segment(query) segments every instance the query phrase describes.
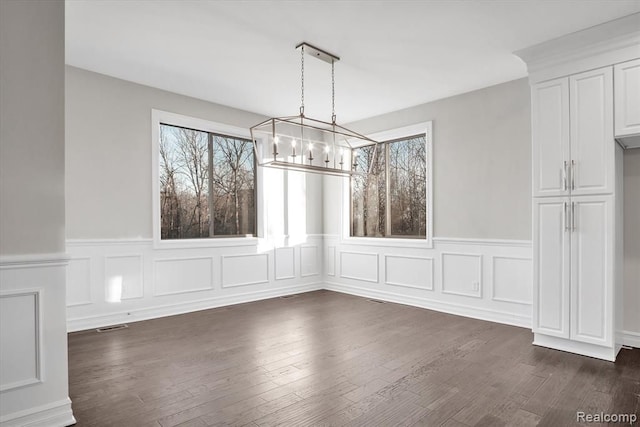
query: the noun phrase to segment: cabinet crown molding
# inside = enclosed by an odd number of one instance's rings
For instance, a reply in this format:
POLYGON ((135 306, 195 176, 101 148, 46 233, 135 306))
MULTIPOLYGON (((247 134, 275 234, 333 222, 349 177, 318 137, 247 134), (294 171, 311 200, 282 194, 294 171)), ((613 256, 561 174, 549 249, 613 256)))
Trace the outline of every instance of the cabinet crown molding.
POLYGON ((531 83, 536 83, 587 70, 640 58, 640 12, 598 25, 513 52, 526 63, 531 83))

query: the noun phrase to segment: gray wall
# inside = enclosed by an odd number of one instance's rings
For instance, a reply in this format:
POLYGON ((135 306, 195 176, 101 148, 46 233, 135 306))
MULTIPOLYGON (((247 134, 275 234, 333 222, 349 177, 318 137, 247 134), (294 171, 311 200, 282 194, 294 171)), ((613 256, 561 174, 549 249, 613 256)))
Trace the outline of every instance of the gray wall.
POLYGON ((64 252, 65 245, 64 130, 64 3, 59 1, 43 2, 4 1, 0 2, 0 230, 0 254, 5 255, 64 252))
MULTIPOLYGON (((368 134, 433 120, 434 143, 433 148, 433 179, 434 237, 448 237, 490 239, 508 239, 531 240, 531 156, 530 91, 527 79, 521 79, 398 111, 350 124, 350 128, 368 134)), ((339 230, 335 222, 339 209, 326 198, 325 231, 336 234, 339 230)))
MULTIPOLYGON (((73 239, 152 238, 151 143, 151 109, 157 109, 235 126, 247 128, 263 120, 262 116, 137 84, 68 66, 66 70, 66 119, 67 139, 66 143, 67 237, 73 239)), ((306 233, 322 233, 321 180, 311 178, 307 180, 306 233)))
POLYGON ((624 330, 640 333, 640 149, 625 150, 624 157, 624 279, 625 283, 624 306, 624 330))

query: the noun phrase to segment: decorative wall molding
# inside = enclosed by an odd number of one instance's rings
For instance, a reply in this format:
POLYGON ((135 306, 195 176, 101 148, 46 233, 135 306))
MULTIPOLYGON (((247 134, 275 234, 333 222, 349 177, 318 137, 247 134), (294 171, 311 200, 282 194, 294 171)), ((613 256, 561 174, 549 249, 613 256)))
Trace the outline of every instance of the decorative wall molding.
POLYGON ((0 417, 0 424, 4 427, 41 426, 69 426, 75 424, 76 420, 73 415, 71 405, 71 400, 67 398, 59 401, 22 411, 0 417))
POLYGON ((213 277, 213 258, 209 256, 195 256, 193 257, 181 257, 157 259, 153 261, 153 296, 164 296, 211 290, 214 288, 213 277), (173 268, 165 270, 159 271, 161 265, 165 265, 173 263, 173 268), (195 268, 197 262, 202 262, 207 265, 200 266, 199 270, 195 268), (158 290, 161 284, 168 289, 163 291, 158 290), (193 285, 193 287, 188 287, 180 286, 185 283, 193 285), (185 263, 191 264, 188 267, 185 263))
POLYGON ((365 252, 340 251, 340 277, 355 280, 377 283, 379 282, 379 257, 377 253, 365 252), (366 273, 373 274, 370 278, 363 275, 358 275, 355 264, 361 273, 366 273), (349 268, 353 268, 354 270, 345 274, 345 263, 349 268), (345 257, 352 257, 353 259, 348 262, 345 262, 345 257), (366 257, 370 260, 365 261, 366 257))
POLYGON ((295 238, 296 244, 284 241, 277 244, 267 239, 262 239, 251 247, 232 246, 202 247, 192 247, 188 249, 156 248, 152 239, 94 239, 86 241, 72 240, 67 241, 67 248, 71 257, 77 264, 68 269, 67 327, 72 331, 146 319, 265 298, 284 295, 288 292, 303 292, 320 288, 318 275, 303 277, 297 273, 302 271, 299 249, 303 246, 314 247, 317 255, 307 253, 308 271, 322 272, 321 260, 322 236, 306 236, 304 240, 295 238), (106 301, 108 277, 122 275, 124 291, 120 300, 106 301), (133 288, 133 294, 127 294, 127 278, 133 288))
POLYGON ((432 257, 405 256, 384 254, 384 283, 388 285, 407 287, 416 289, 427 290, 433 290, 434 282, 434 266, 432 257), (405 276, 397 280, 389 279, 389 273, 395 270, 396 274, 405 276), (423 265, 422 269, 426 267, 426 271, 421 271, 418 265, 419 261, 428 261, 428 267, 423 265), (389 264, 389 260, 397 260, 394 262, 404 262, 404 265, 399 265, 395 268, 389 264), (425 287, 411 282, 421 281, 421 279, 425 279, 425 287), (418 278, 413 279, 408 276, 412 273, 418 273, 418 278), (410 264, 414 264, 412 268, 410 264))
POLYGON ((336 246, 327 246, 327 249, 325 261, 325 268, 327 276, 336 276, 336 270, 335 266, 336 262, 336 246))
MULTIPOLYGON (((106 255, 104 258, 104 274, 107 281, 110 279, 109 268, 110 264, 117 261, 134 260, 133 270, 138 270, 131 273, 132 267, 127 268, 122 265, 118 266, 114 266, 114 275, 121 274, 122 279, 122 294, 121 299, 124 300, 139 298, 144 298, 144 279, 143 254, 120 254, 118 255, 106 255), (132 281, 137 285, 138 290, 135 293, 130 285, 132 281)), ((105 282, 105 286, 109 285, 105 282)))
POLYGON ((325 289, 368 298, 373 298, 385 301, 408 305, 461 316, 500 323, 527 328, 531 328, 531 317, 492 309, 491 310, 474 306, 442 301, 437 301, 432 299, 385 291, 377 290, 346 284, 329 282, 325 284, 325 289))
POLYGON ((525 300, 514 298, 504 297, 499 297, 497 294, 498 284, 500 276, 496 267, 497 265, 496 260, 519 262, 528 266, 521 266, 520 268, 525 270, 518 273, 509 272, 505 275, 509 278, 510 283, 524 283, 524 285, 527 289, 527 292, 531 291, 533 287, 531 265, 531 258, 511 256, 491 256, 491 284, 491 299, 494 301, 498 301, 510 303, 529 305, 531 304, 532 298, 531 294, 529 293, 529 299, 525 300))
POLYGON ((281 247, 279 248, 275 248, 274 263, 274 276, 275 280, 281 280, 292 279, 296 277, 295 272, 295 251, 293 247, 281 247), (289 255, 285 255, 288 251, 289 255), (287 273, 283 273, 284 270, 287 273))
POLYGON ((160 305, 156 304, 124 311, 122 310, 102 314, 73 318, 68 320, 68 332, 91 329, 108 325, 146 320, 163 317, 243 303, 323 289, 321 282, 315 282, 299 285, 289 286, 225 295, 219 295, 212 297, 200 298, 193 300, 160 305))
POLYGON ((263 254, 248 254, 226 255, 221 256, 221 272, 222 276, 221 283, 222 288, 234 287, 261 284, 269 282, 269 255, 265 253, 263 254), (258 264, 250 260, 255 260, 259 258, 263 260, 258 264), (243 260, 247 265, 242 265, 243 260), (231 278, 226 276, 231 274, 231 278))
POLYGON ((0 269, 32 268, 39 267, 64 266, 68 264, 70 258, 68 254, 64 253, 46 253, 44 254, 5 255, 0 256, 0 269))
POLYGON ((496 239, 486 239, 464 238, 456 238, 434 237, 434 241, 440 244, 455 244, 489 246, 515 247, 532 248, 532 240, 518 240, 496 239))
POLYGON ((3 367, 2 380, 6 380, 7 376, 19 376, 6 383, 0 383, 0 393, 31 385, 42 383, 44 378, 43 363, 43 351, 44 345, 42 318, 43 320, 41 297, 43 288, 37 289, 22 289, 7 291, 0 291, 0 306, 4 306, 0 312, 0 330, 3 341, 0 353, 4 362, 8 364, 3 367), (4 372, 4 368, 10 365, 10 372, 4 372), (17 298, 23 301, 9 301, 17 298), (22 378, 18 377, 22 374, 22 378))
POLYGON ((300 248, 301 277, 315 276, 320 274, 320 268, 318 260, 318 245, 302 245, 300 248))
POLYGON ((92 304, 93 302, 90 283, 91 283, 91 257, 74 257, 69 260, 67 272, 66 301, 66 307, 73 307, 92 304), (74 294, 79 293, 86 295, 83 297, 76 299, 74 294))
POLYGON ((442 277, 442 284, 441 293, 450 294, 478 298, 482 298, 483 292, 483 271, 482 266, 483 262, 483 258, 482 254, 451 252, 442 252, 440 256, 442 277), (462 263, 462 259, 466 259, 466 268, 460 265, 448 272, 445 260, 450 257, 449 265, 455 262, 462 263), (469 268, 470 260, 476 258, 477 264, 475 276, 473 276, 473 270, 469 268), (455 276, 450 282, 447 281, 450 276, 455 276), (474 283, 477 284, 477 290, 472 287, 474 283), (457 257, 459 261, 452 261, 457 257), (447 283, 449 283, 451 288, 448 288, 447 283), (470 289, 466 291, 463 289, 470 289))

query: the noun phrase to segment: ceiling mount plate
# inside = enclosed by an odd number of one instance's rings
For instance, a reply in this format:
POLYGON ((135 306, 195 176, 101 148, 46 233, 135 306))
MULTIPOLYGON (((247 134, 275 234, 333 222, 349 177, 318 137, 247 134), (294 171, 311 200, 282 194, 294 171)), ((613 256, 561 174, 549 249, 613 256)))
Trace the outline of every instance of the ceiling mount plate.
POLYGON ((328 63, 333 63, 339 61, 340 59, 339 57, 305 42, 300 42, 296 47, 296 49, 300 48, 304 46, 305 53, 322 60, 328 63))

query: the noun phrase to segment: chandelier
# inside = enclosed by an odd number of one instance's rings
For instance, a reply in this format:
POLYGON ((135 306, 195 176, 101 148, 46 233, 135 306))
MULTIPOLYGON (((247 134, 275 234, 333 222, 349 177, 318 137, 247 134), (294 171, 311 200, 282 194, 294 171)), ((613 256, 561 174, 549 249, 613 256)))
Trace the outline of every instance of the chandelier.
POLYGON ((364 173, 371 173, 378 145, 376 141, 342 126, 336 123, 335 104, 335 62, 339 61, 339 57, 302 41, 296 48, 301 50, 301 102, 298 115, 270 118, 250 128, 251 135, 258 164, 262 166, 284 169, 343 176, 364 173), (306 117, 304 110, 304 65, 305 53, 331 64, 331 88, 332 114, 330 122, 306 117), (367 162, 359 161, 356 148, 366 145, 373 147, 368 151, 367 162))

